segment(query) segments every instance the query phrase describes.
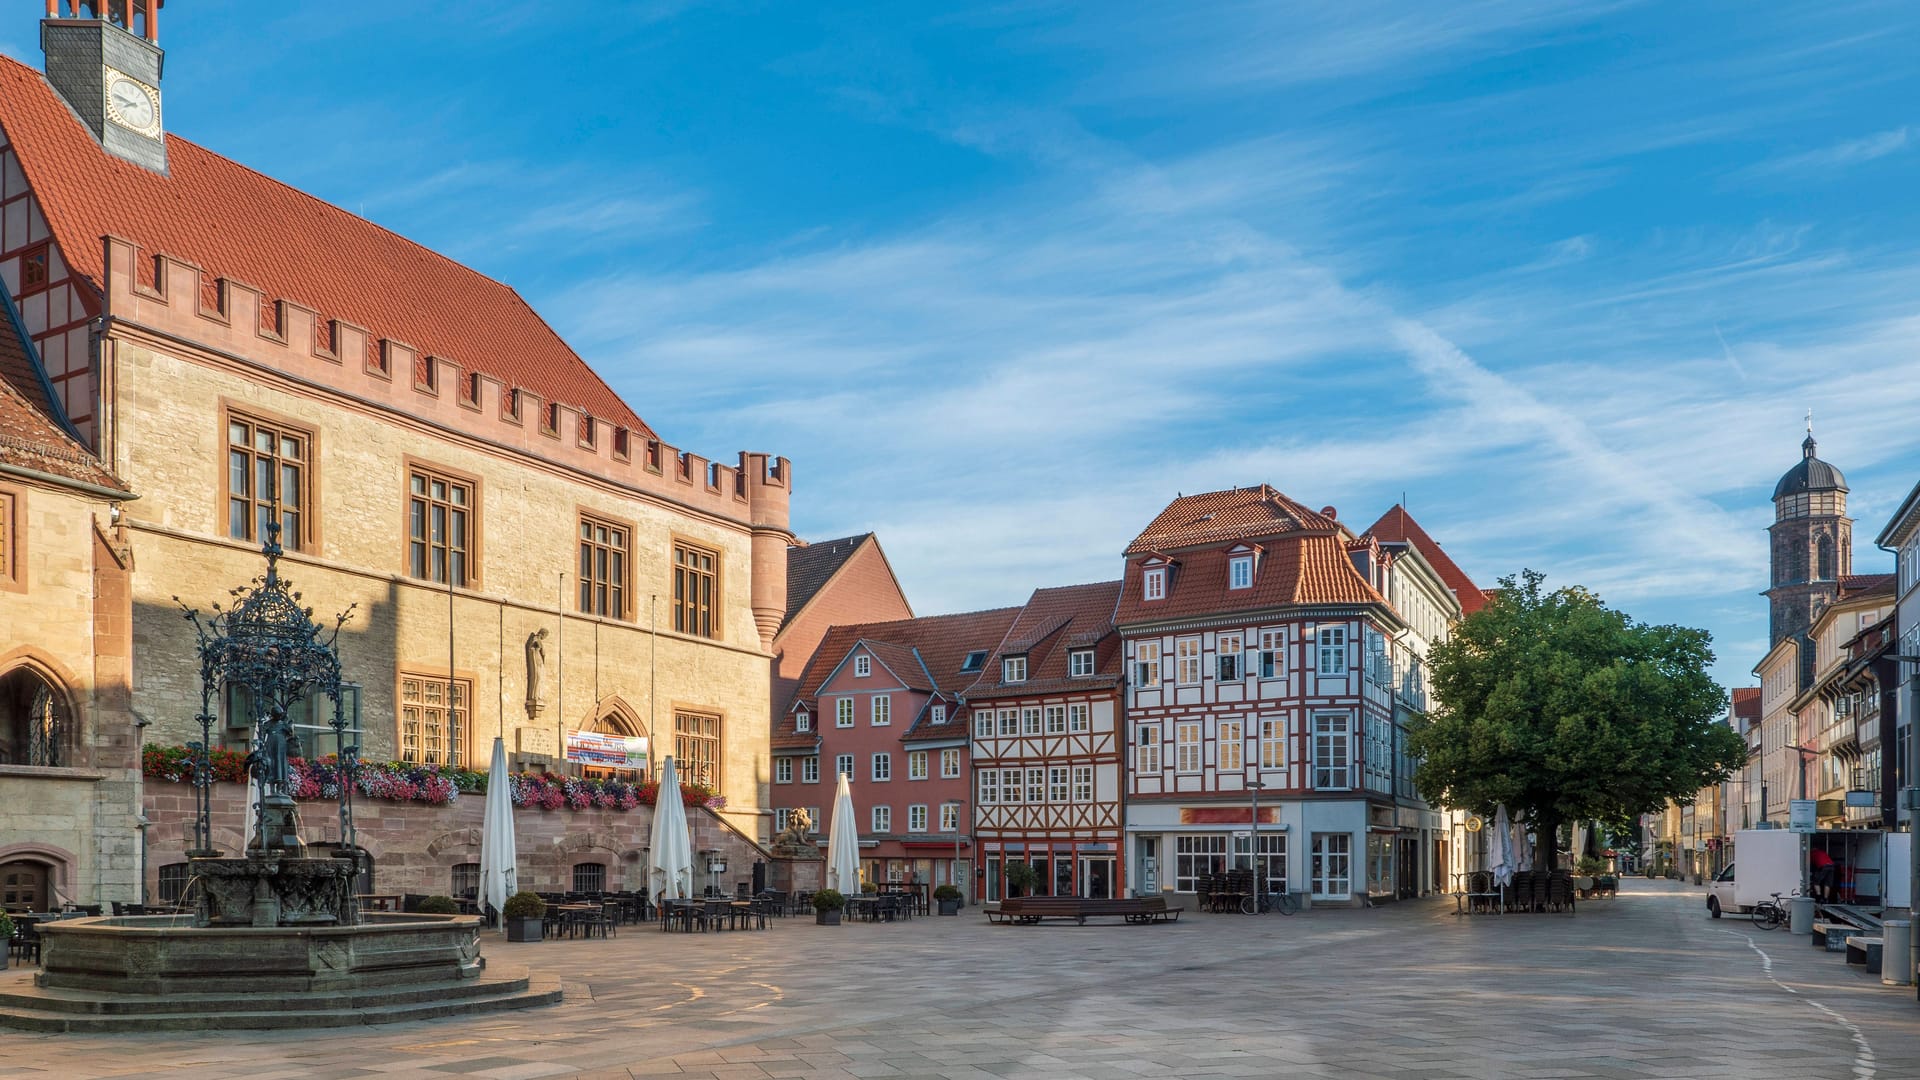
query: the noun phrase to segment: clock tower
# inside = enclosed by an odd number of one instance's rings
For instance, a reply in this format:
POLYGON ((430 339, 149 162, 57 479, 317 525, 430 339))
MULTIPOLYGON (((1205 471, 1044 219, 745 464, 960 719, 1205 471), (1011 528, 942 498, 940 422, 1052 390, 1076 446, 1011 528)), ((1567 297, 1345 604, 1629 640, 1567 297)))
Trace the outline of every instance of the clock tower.
POLYGON ((40 30, 48 80, 107 152, 159 173, 167 171, 165 140, 161 122, 160 82, 164 55, 157 43, 158 12, 165 0, 46 0, 46 17, 40 30))

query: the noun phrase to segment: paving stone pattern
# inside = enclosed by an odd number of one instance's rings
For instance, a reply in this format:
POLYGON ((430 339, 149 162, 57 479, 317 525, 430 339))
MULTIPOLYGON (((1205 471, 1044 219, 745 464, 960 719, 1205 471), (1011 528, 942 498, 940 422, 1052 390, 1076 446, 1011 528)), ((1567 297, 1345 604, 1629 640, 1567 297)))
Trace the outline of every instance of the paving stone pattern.
POLYGON ((0 1077, 287 1077, 673 1077, 756 1080, 769 1077, 1130 1080, 1137 1077, 1556 1078, 1713 1077, 1856 1080, 1920 1076, 1920 1009, 1911 990, 1888 988, 1796 937, 1706 915, 1700 890, 1663 882, 1628 881, 1620 898, 1583 905, 1578 916, 1454 916, 1451 900, 1259 917, 1188 915, 1176 926, 988 927, 980 914, 823 929, 809 918, 777 920, 769 931, 684 935, 627 927, 612 942, 487 943, 488 955, 561 976, 568 992, 561 1007, 471 1019, 306 1033, 173 1036, 47 1036, 0 1031, 0 1077))

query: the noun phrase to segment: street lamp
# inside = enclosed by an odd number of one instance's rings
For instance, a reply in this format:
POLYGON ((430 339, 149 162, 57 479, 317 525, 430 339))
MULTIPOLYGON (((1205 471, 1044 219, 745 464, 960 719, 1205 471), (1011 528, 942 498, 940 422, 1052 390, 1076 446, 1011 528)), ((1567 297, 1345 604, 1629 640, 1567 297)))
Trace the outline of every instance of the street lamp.
POLYGON ((1248 783, 1251 806, 1251 826, 1249 859, 1254 878, 1254 888, 1255 910, 1258 911, 1263 888, 1263 874, 1259 859, 1259 829, 1260 825, 1259 804, 1259 794, 1264 785, 1257 765, 1248 783))
POLYGON ((954 858, 949 881, 958 889, 961 873, 961 852, 964 829, 962 823, 965 804, 965 800, 956 800, 951 803, 954 809, 954 858))

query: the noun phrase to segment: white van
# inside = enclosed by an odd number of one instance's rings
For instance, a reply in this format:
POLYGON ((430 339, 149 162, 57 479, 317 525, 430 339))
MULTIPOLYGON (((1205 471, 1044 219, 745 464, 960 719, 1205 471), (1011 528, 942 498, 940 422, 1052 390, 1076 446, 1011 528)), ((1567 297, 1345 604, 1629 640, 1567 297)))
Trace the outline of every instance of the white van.
POLYGON ((1734 878, 1736 864, 1730 863, 1709 881, 1706 904, 1712 918, 1720 918, 1724 910, 1739 913, 1743 910, 1736 900, 1734 878))

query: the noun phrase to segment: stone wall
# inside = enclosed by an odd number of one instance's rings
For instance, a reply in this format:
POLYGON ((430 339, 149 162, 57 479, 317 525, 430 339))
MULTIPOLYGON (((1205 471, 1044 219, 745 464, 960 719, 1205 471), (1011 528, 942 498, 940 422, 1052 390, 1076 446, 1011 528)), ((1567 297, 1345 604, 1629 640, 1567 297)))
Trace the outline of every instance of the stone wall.
POLYGON ((56 767, 38 767, 24 760, 0 764, 0 863, 24 859, 47 866, 53 902, 96 903, 137 898, 139 790, 135 731, 128 710, 129 623, 127 561, 122 536, 104 525, 110 513, 105 499, 58 486, 4 476, 0 482, 14 509, 16 568, 11 580, 0 579, 0 679, 24 668, 53 688, 65 710, 67 730, 56 767))
POLYGON ((224 506, 225 416, 231 411, 312 434, 308 535, 281 565, 319 619, 355 607, 340 644, 347 679, 362 686, 363 756, 379 761, 399 756, 396 716, 400 672, 445 679, 449 668, 471 687, 472 700, 465 763, 484 766, 492 733, 504 730, 509 750, 552 755, 566 730, 593 729, 610 714, 640 735, 655 727, 654 760, 674 751, 673 716, 680 709, 721 716, 722 761, 718 786, 727 799, 726 815, 751 836, 765 834, 768 664, 750 603, 751 528, 747 522, 695 510, 472 439, 412 422, 318 388, 301 386, 185 349, 120 339, 112 351, 118 395, 114 464, 137 489, 157 495, 128 508, 140 559, 134 581, 135 709, 153 721, 151 740, 178 744, 196 738, 200 695, 191 626, 180 618, 174 596, 204 610, 263 569, 257 544, 228 538, 224 506), (478 510, 474 587, 449 590, 407 576, 407 474, 413 464, 472 479, 478 510), (577 600, 577 524, 584 512, 630 529, 629 609, 624 619, 581 616, 577 600), (712 640, 671 632, 672 549, 676 540, 691 541, 719 553, 719 632, 712 640), (546 629, 542 709, 528 718, 526 639, 546 629))
MULTIPOLYGON (((448 806, 369 800, 354 803, 359 842, 375 859, 375 891, 383 893, 448 893, 453 865, 479 862, 484 796, 464 794, 448 806)), ((521 887, 535 891, 571 890, 573 867, 584 862, 604 865, 608 890, 644 888, 653 808, 643 806, 630 810, 549 811, 521 807, 514 810, 521 887)), ((156 896, 161 866, 184 861, 191 840, 194 790, 186 784, 150 781, 146 790, 146 813, 155 824, 149 829, 148 886, 156 896)), ((706 808, 688 808, 694 852, 718 850, 729 866, 718 882, 730 893, 738 882, 751 882, 754 861, 773 861, 771 856, 706 808)), ((215 784, 212 806, 215 845, 229 855, 240 852, 243 836, 246 789, 242 784, 215 784)), ((339 840, 336 802, 301 801, 302 837, 311 844, 339 840)), ((695 866, 698 885, 712 881, 703 864, 695 866)))

